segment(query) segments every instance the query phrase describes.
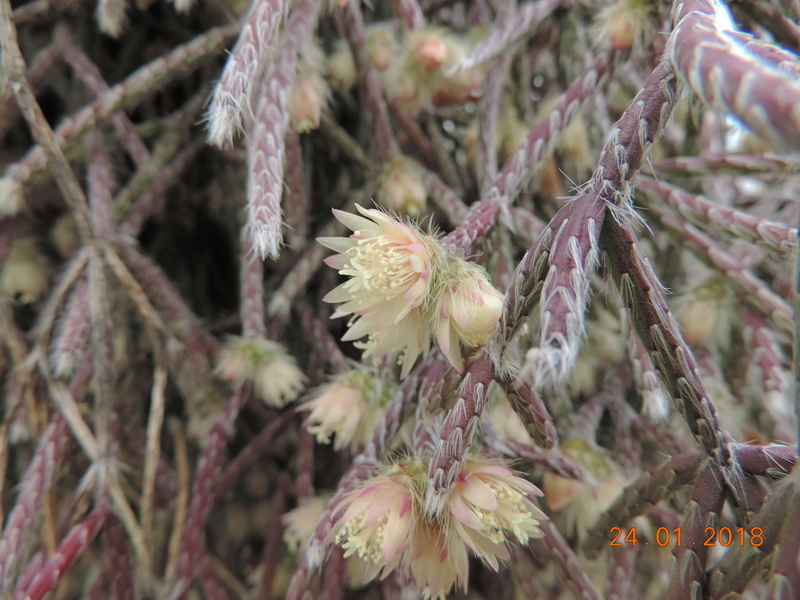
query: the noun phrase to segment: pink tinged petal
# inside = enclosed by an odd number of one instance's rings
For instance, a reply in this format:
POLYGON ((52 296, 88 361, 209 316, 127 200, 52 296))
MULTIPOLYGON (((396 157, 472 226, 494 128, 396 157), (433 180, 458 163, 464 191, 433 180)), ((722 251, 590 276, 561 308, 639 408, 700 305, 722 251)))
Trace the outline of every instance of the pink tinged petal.
POLYGON ((342 254, 337 254, 324 259, 324 263, 328 266, 337 270, 342 270, 350 266, 350 262, 351 258, 349 256, 342 254))
POLYGON ((470 482, 460 490, 460 495, 467 501, 479 508, 489 511, 497 511, 499 504, 495 492, 486 484, 476 478, 472 478, 470 482))
POLYGON ((359 216, 339 210, 333 208, 333 213, 336 218, 347 227, 353 231, 376 229, 377 227, 374 222, 359 216))
POLYGON ((412 303, 412 308, 415 308, 422 304, 427 286, 426 281, 419 279, 403 294, 403 299, 412 303))
POLYGON ((342 337, 342 341, 350 341, 357 340, 374 331, 374 329, 369 322, 362 318, 355 322, 342 337))
POLYGON ((352 295, 346 288, 345 290, 344 284, 338 286, 325 295, 323 299, 324 302, 333 303, 345 302, 352 299, 352 295))
POLYGON ((456 492, 452 494, 449 505, 450 513, 457 519, 469 527, 477 530, 481 530, 485 527, 476 514, 466 507, 460 494, 456 492))
POLYGON ((344 253, 351 249, 354 245, 353 241, 349 238, 337 237, 317 237, 317 242, 323 246, 339 253, 344 253))
POLYGON ((412 515, 410 513, 403 517, 397 517, 393 514, 390 514, 383 532, 384 536, 384 544, 383 561, 387 562, 391 559, 404 548, 408 541, 409 531, 411 527, 411 519, 412 515))

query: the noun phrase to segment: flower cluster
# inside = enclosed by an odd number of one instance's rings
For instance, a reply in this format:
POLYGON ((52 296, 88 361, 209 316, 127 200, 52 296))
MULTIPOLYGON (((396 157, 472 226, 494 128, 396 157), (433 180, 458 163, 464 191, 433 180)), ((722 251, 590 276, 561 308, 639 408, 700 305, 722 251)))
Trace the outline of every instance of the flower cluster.
POLYGON ((424 597, 444 597, 455 584, 466 589, 469 575, 468 548, 494 569, 499 570, 499 560, 511 557, 506 543, 511 534, 521 544, 541 535, 538 524, 545 516, 527 497, 542 494, 534 485, 516 475, 499 463, 480 462, 472 458, 467 461, 442 513, 431 517, 424 510, 428 465, 422 461, 411 459, 391 465, 348 495, 335 509, 334 514, 342 513, 333 527, 332 534, 345 551, 345 557, 358 556, 365 565, 364 582, 397 570, 413 581, 423 592, 424 597))
POLYGON ((459 346, 476 347, 486 342, 499 321, 502 311, 503 296, 489 283, 486 272, 480 267, 446 252, 434 236, 423 234, 415 225, 400 222, 376 209, 357 207, 363 217, 339 211, 333 211, 337 218, 354 232, 349 238, 317 238, 321 244, 339 253, 326 259, 327 264, 350 278, 325 296, 325 302, 342 303, 332 317, 354 315, 342 340, 358 340, 367 335, 367 341, 361 344, 365 356, 380 357, 399 350, 403 351, 401 376, 405 377, 420 354, 427 355, 433 335, 452 365, 459 370, 464 366, 459 346))
POLYGON ((313 434, 319 443, 329 443, 331 437, 335 435, 334 449, 338 451, 349 445, 355 450, 365 444, 384 415, 385 408, 395 390, 389 383, 367 371, 361 370, 354 370, 338 376, 316 390, 310 400, 303 404, 302 409, 309 411, 306 425, 309 433, 313 434))
POLYGON ((226 381, 240 383, 249 381, 253 384, 256 395, 270 406, 281 407, 295 399, 303 388, 306 378, 293 359, 282 345, 276 342, 264 339, 249 339, 238 337, 230 337, 220 355, 217 370, 218 375, 226 381))

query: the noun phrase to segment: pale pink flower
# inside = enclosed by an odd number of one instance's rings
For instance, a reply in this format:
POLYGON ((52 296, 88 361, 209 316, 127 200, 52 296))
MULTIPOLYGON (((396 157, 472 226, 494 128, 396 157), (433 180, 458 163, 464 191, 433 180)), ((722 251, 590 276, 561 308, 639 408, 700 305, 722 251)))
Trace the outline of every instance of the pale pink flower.
POLYGON ((447 500, 447 511, 453 518, 452 529, 459 538, 496 571, 499 567, 498 559, 509 559, 510 555, 507 546, 507 535, 512 534, 520 544, 526 544, 530 538, 543 535, 538 527, 540 521, 548 518, 527 497, 532 496, 541 496, 542 492, 537 487, 498 463, 487 463, 471 460, 464 465, 457 482, 447 500))
POLYGON ((343 341, 356 340, 368 335, 368 341, 362 345, 365 357, 372 355, 377 358, 398 350, 404 351, 403 374, 407 373, 420 353, 428 354, 430 338, 425 321, 417 309, 422 308, 428 294, 431 275, 443 258, 441 248, 436 241, 413 226, 396 220, 378 210, 357 207, 363 217, 339 211, 333 211, 337 218, 354 232, 349 238, 318 238, 321 244, 339 253, 326 259, 327 264, 350 278, 325 296, 324 302, 343 302, 332 318, 355 314, 343 341))
POLYGON ((413 484, 401 466, 394 465, 381 474, 372 478, 361 487, 348 495, 334 510, 334 514, 344 511, 333 527, 336 542, 345 550, 345 558, 356 555, 367 563, 364 582, 374 579, 379 573, 384 577, 397 567, 413 535, 419 511, 415 509, 416 500, 413 484))
POLYGON ((497 462, 489 463, 469 459, 455 488, 451 493, 446 510, 438 516, 425 513, 423 501, 428 483, 428 464, 420 460, 410 459, 387 468, 347 496, 335 511, 347 510, 334 525, 336 540, 346 551, 345 556, 357 555, 365 561, 364 582, 379 575, 384 578, 395 568, 418 586, 425 598, 444 598, 454 585, 461 586, 466 593, 469 577, 469 548, 496 570, 500 567, 497 559, 509 559, 507 535, 513 535, 519 543, 526 544, 529 538, 542 535, 537 526, 545 517, 529 499, 529 495, 542 495, 538 489, 497 462))
POLYGON ((460 371, 464 368, 459 343, 471 348, 484 344, 495 329, 502 314, 504 298, 488 281, 485 270, 473 263, 461 261, 457 268, 452 269, 450 279, 438 308, 435 321, 436 340, 451 364, 460 371))
POLYGON ((385 407, 393 392, 393 388, 367 371, 355 370, 340 375, 327 384, 319 388, 310 400, 303 405, 302 409, 310 412, 306 422, 307 430, 321 443, 329 443, 331 436, 335 435, 334 450, 338 451, 349 444, 354 450, 366 443, 385 413, 385 407))
POLYGON ((270 406, 281 407, 296 398, 304 386, 306 377, 297 366, 295 361, 281 344, 267 339, 249 339, 234 336, 228 339, 219 357, 216 372, 220 377, 229 382, 241 383, 247 380, 253 384, 255 394, 270 406))

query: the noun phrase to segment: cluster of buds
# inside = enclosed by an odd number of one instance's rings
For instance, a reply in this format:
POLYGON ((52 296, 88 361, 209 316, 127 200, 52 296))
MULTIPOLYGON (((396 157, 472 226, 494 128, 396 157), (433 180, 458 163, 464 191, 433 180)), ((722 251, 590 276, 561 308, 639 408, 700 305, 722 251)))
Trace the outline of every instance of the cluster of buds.
POLYGON ((246 382, 252 383, 255 394, 268 405, 279 408, 295 399, 303 388, 306 378, 286 349, 279 343, 264 339, 251 339, 239 337, 230 337, 220 354, 217 370, 218 375, 226 381, 238 384, 246 382))
POLYGON ((333 211, 337 218, 354 232, 349 238, 318 238, 319 243, 339 253, 324 262, 350 278, 325 296, 325 302, 342 303, 332 317, 353 315, 343 341, 367 339, 361 343, 365 357, 381 357, 396 351, 403 351, 401 377, 405 377, 420 354, 427 355, 433 335, 452 365, 461 372, 463 365, 460 344, 473 348, 485 343, 497 325, 502 312, 503 296, 492 286, 484 269, 446 251, 435 237, 423 233, 416 225, 397 221, 381 211, 356 206, 363 217, 339 211, 333 211))
POLYGON ((354 450, 364 446, 385 413, 385 408, 395 391, 393 386, 387 381, 365 370, 353 370, 337 376, 330 382, 314 391, 311 397, 301 408, 310 412, 306 421, 307 430, 321 443, 328 443, 335 434, 334 450, 338 451, 348 445, 354 450))
POLYGON ((334 510, 334 515, 340 515, 330 534, 345 551, 345 557, 358 556, 365 565, 363 582, 398 571, 418 587, 425 597, 443 598, 455 584, 466 590, 469 572, 468 549, 497 571, 501 560, 510 559, 508 541, 512 536, 519 544, 526 544, 530 538, 541 536, 539 521, 546 518, 528 497, 542 494, 533 484, 514 474, 500 463, 468 458, 441 514, 431 516, 425 512, 423 499, 426 495, 428 482, 428 465, 423 460, 409 459, 387 467, 345 497, 334 510))
MULTIPOLYGON (((397 42, 392 28, 384 25, 373 25, 367 29, 365 40, 365 50, 367 58, 371 64, 380 74, 388 69, 397 53, 397 42)), ((328 80, 333 88, 342 91, 347 91, 354 85, 357 79, 357 72, 355 62, 350 47, 346 42, 339 40, 336 44, 327 62, 327 70, 328 80)))
POLYGON ((456 37, 440 29, 431 28, 423 30, 415 30, 408 33, 404 40, 401 52, 386 73, 385 81, 389 92, 411 115, 416 115, 424 108, 462 104, 468 101, 477 101, 481 96, 483 81, 483 73, 477 69, 458 69, 457 64, 466 53, 465 45, 456 37))

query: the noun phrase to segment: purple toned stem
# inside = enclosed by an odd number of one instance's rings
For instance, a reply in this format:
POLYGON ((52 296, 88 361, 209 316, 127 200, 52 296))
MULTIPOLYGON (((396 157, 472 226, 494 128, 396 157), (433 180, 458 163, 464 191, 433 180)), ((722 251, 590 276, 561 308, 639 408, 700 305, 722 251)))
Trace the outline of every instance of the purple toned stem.
POLYGON ((87 135, 87 143, 89 150, 87 179, 88 183, 88 197, 92 226, 95 236, 102 239, 110 239, 113 233, 112 216, 112 190, 114 183, 114 178, 111 163, 111 159, 100 135, 96 130, 87 135))
POLYGON ((206 144, 201 140, 195 140, 181 149, 169 164, 159 169, 159 174, 139 198, 128 213, 120 227, 120 232, 134 238, 138 236, 147 220, 151 215, 156 201, 163 196, 170 187, 176 183, 181 174, 194 160, 206 144))
POLYGON ((422 10, 416 0, 392 0, 392 4, 395 11, 400 19, 402 24, 405 29, 412 30, 424 27, 425 22, 422 10))
POLYGON ((741 293, 742 299, 759 311, 769 316, 778 327, 790 333, 794 327, 793 309, 788 303, 776 294, 762 281, 743 265, 742 262, 720 248, 714 241, 692 225, 654 205, 651 209, 668 229, 673 230, 683 247, 691 249, 704 261, 724 274, 735 288, 741 293))
MULTIPOLYGON (((55 141, 62 149, 88 130, 123 108, 134 105, 144 98, 157 92, 180 76, 186 76, 212 56, 222 50, 225 44, 239 30, 234 26, 226 26, 213 29, 196 37, 190 42, 176 48, 168 54, 141 67, 124 80, 111 88, 99 98, 63 121, 55 130, 55 141)), ((24 185, 35 175, 42 173, 47 167, 47 156, 41 146, 36 145, 19 161, 7 167, 3 175, 19 185, 24 185)))
POLYGON ((739 210, 719 205, 701 196, 691 194, 679 188, 660 181, 640 176, 637 180, 637 187, 647 194, 658 198, 660 202, 668 204, 689 220, 706 224, 742 239, 777 249, 788 256, 798 244, 798 230, 777 222, 759 218, 739 210))
POLYGON ((309 220, 311 213, 310 199, 305 183, 306 172, 300 140, 300 135, 292 128, 288 128, 285 139, 286 162, 285 169, 285 179, 287 198, 287 202, 285 203, 287 216, 289 244, 294 250, 299 250, 306 244, 309 237, 309 220))
POLYGON ((283 541, 282 537, 283 527, 282 519, 286 506, 287 487, 291 484, 287 475, 280 480, 273 498, 271 516, 265 536, 266 544, 262 561, 263 569, 259 587, 258 600, 271 600, 273 581, 280 561, 283 548, 283 541))
POLYGON ((566 581, 576 592, 579 598, 583 600, 601 600, 602 596, 597 590, 576 556, 551 520, 542 520, 538 526, 544 535, 542 540, 543 546, 551 552, 559 571, 566 581))
POLYGON ((616 220, 607 219, 604 227, 602 245, 610 256, 613 275, 630 315, 637 334, 648 351, 665 387, 676 403, 691 432, 702 448, 722 466, 726 481, 740 501, 744 501, 741 469, 731 454, 729 438, 720 428, 716 411, 700 378, 698 366, 691 350, 687 344, 664 299, 659 282, 632 231, 619 225, 616 220))
POLYGON ((652 169, 658 173, 681 173, 689 175, 710 175, 718 173, 727 173, 735 175, 751 173, 767 173, 785 171, 796 171, 800 169, 800 158, 796 155, 784 155, 767 152, 762 154, 745 154, 709 153, 702 156, 685 156, 658 160, 652 162, 652 169))
POLYGON ((608 592, 606 596, 607 600, 625 600, 636 597, 637 572, 636 568, 638 555, 641 551, 632 546, 624 546, 621 548, 616 548, 612 554, 609 576, 608 592))
MULTIPOLYGON (((69 64, 91 92, 97 97, 101 97, 108 92, 110 88, 97 67, 81 49, 72 42, 67 41, 61 44, 62 52, 62 58, 69 64)), ((137 133, 133 124, 124 112, 120 111, 111 115, 110 119, 124 146, 137 166, 141 167, 150 163, 150 155, 147 148, 137 133)))
POLYGON ((22 486, 14 507, 8 517, 0 542, 0 594, 5 594, 9 589, 14 577, 27 532, 32 523, 40 514, 45 495, 52 484, 62 445, 68 434, 69 429, 65 420, 60 413, 55 415, 52 421, 40 439, 36 452, 22 479, 22 486))
POLYGON ((209 142, 220 147, 228 146, 237 132, 241 127, 243 119, 252 116, 250 101, 254 95, 251 86, 259 80, 270 59, 269 53, 274 48, 278 30, 289 5, 285 0, 253 0, 247 19, 241 29, 238 40, 230 54, 220 79, 216 86, 208 113, 209 123, 209 142))
POLYGON ((680 600, 696 597, 695 590, 704 590, 707 584, 705 571, 710 549, 703 544, 708 537, 707 527, 716 527, 725 501, 725 488, 717 466, 709 462, 700 472, 695 482, 691 498, 684 512, 684 516, 681 526, 681 544, 675 546, 672 552, 676 559, 673 568, 668 595, 669 600, 680 600))
POLYGON ((539 0, 523 4, 515 14, 476 45, 470 53, 458 63, 457 67, 461 69, 473 68, 502 54, 510 54, 511 46, 524 37, 530 37, 534 35, 539 27, 543 25, 548 17, 563 4, 565 0, 539 0))
POLYGON ((215 483, 215 493, 218 497, 222 496, 231 489, 240 480, 244 473, 257 463, 270 448, 274 446, 275 441, 281 434, 291 430, 290 425, 295 418, 293 412, 286 412, 276 418, 264 429, 249 442, 234 459, 230 461, 215 483))
POLYGON ((389 162, 398 152, 396 141, 389 121, 387 108, 381 87, 374 69, 367 55, 365 45, 365 26, 359 3, 348 1, 345 10, 345 28, 358 73, 363 106, 366 113, 369 129, 378 158, 382 162, 389 162))
POLYGON ((71 529, 55 553, 44 564, 38 576, 24 594, 25 600, 40 600, 53 591, 58 582, 86 549, 97 534, 109 515, 109 510, 100 507, 88 515, 82 522, 71 529))
MULTIPOLYGON (((714 600, 720 600, 738 596, 745 590, 752 580, 760 574, 775 551, 782 528, 786 522, 786 516, 795 511, 800 502, 800 486, 794 477, 788 477, 773 488, 761 510, 746 524, 747 543, 743 545, 734 544, 708 576, 709 583, 707 596, 714 600), (750 543, 754 528, 759 528, 761 536, 761 544, 757 546, 750 543)), ((797 530, 792 526, 792 535, 797 537, 797 530)))
POLYGON ((207 519, 219 490, 217 480, 220 472, 227 439, 237 416, 248 396, 247 386, 240 386, 231 397, 227 405, 225 413, 212 427, 208 436, 197 464, 197 471, 184 534, 181 544, 180 556, 176 572, 176 578, 172 585, 171 597, 181 599, 186 597, 186 593, 197 572, 198 566, 205 551, 205 530, 207 519))
POLYGON ((715 0, 688 0, 675 4, 674 19, 676 24, 665 53, 685 84, 709 107, 720 112, 731 114, 761 137, 780 147, 800 150, 800 83, 796 78, 788 77, 775 65, 747 47, 738 36, 726 7, 715 0))
MULTIPOLYGON (((62 49, 61 44, 54 42, 49 44, 40 50, 29 65, 25 73, 26 79, 34 92, 40 91, 45 82, 45 77, 50 70, 60 57, 62 53, 62 49)), ((14 98, 8 97, 0 106, 0 137, 4 137, 8 129, 19 115, 19 110, 14 98)))
POLYGON ((113 600, 134 600, 134 573, 124 528, 118 519, 112 518, 106 526, 104 530, 108 560, 109 576, 111 581, 113 600))
POLYGON ((186 336, 190 351, 196 351, 204 349, 211 353, 215 353, 219 350, 220 342, 205 329, 199 319, 191 310, 174 287, 164 272, 156 265, 139 253, 131 246, 119 241, 113 241, 113 247, 147 293, 151 300, 165 313, 166 321, 186 331, 186 336))
POLYGON ((284 180, 285 138, 289 119, 288 100, 295 78, 298 53, 302 51, 312 36, 321 5, 321 0, 300 0, 289 16, 282 42, 277 49, 275 58, 258 89, 258 98, 252 127, 248 129, 248 169, 247 190, 248 206, 247 229, 261 258, 278 258, 283 237, 281 207, 284 180))
POLYGON ((592 481, 591 477, 583 466, 562 454, 556 450, 544 450, 540 447, 524 443, 509 440, 505 443, 512 452, 512 456, 518 457, 523 459, 534 465, 546 467, 544 468, 565 478, 583 481, 592 481))
POLYGON ((62 376, 72 372, 86 347, 89 332, 88 301, 88 293, 86 280, 82 278, 76 284, 65 311, 65 316, 60 325, 57 337, 54 341, 51 361, 56 375, 62 376))
POLYGON ((670 400, 658 376, 650 355, 637 335, 633 326, 627 308, 620 306, 620 316, 622 321, 628 347, 628 352, 633 369, 633 377, 636 388, 642 399, 642 411, 649 419, 660 420, 668 416, 670 408, 670 400))
POLYGON ((252 238, 244 227, 240 239, 240 284, 241 304, 240 313, 243 336, 249 339, 262 339, 267 334, 264 319, 264 288, 263 284, 264 270, 264 265, 252 244, 252 238))
POLYGON ((737 444, 732 447, 735 454, 745 472, 755 476, 766 476, 776 480, 786 477, 793 469, 797 460, 797 452, 795 446, 773 444, 762 446, 743 444, 737 444))
POLYGON ((212 561, 207 552, 203 552, 197 570, 199 578, 205 593, 205 597, 209 600, 230 600, 230 596, 226 588, 223 583, 216 574, 212 561))
POLYGON ((331 333, 326 323, 317 317, 309 306, 304 303, 299 303, 295 309, 301 318, 302 324, 309 335, 309 338, 316 347, 318 351, 337 373, 341 373, 350 369, 346 357, 342 352, 338 345, 337 341, 331 333))
POLYGON ((469 366, 463 378, 454 405, 446 417, 439 439, 435 445, 428 472, 429 484, 426 500, 426 512, 432 515, 439 514, 444 507, 447 495, 457 480, 461 470, 461 465, 472 443, 477 426, 490 397, 490 392, 496 376, 493 361, 488 355, 484 354, 475 359, 469 366))
POLYGON ((536 444, 546 449, 553 448, 558 442, 558 435, 552 419, 542 399, 529 383, 521 378, 506 384, 506 390, 510 403, 524 425, 528 433, 536 444))
POLYGON ((549 257, 550 265, 542 287, 539 319, 540 325, 539 346, 528 350, 524 370, 530 373, 538 387, 560 384, 565 380, 575 363, 585 331, 585 312, 590 290, 590 283, 599 259, 599 236, 605 214, 605 201, 600 195, 585 194, 566 205, 550 225, 554 234, 549 246, 549 257))

